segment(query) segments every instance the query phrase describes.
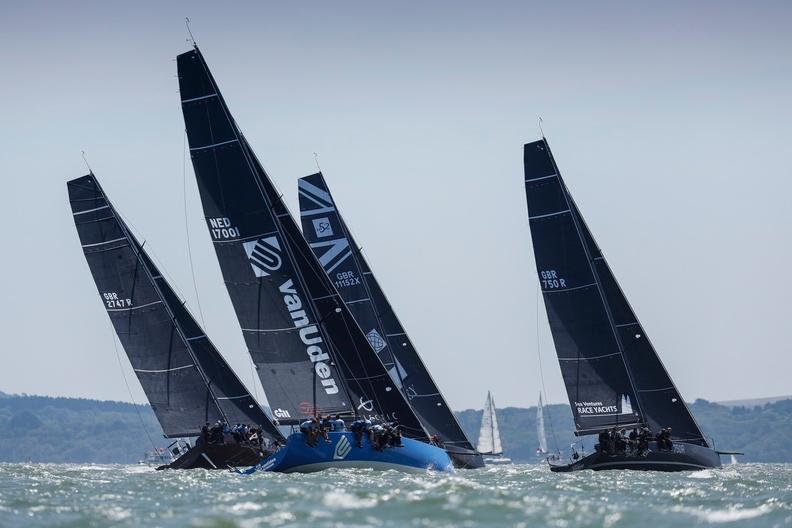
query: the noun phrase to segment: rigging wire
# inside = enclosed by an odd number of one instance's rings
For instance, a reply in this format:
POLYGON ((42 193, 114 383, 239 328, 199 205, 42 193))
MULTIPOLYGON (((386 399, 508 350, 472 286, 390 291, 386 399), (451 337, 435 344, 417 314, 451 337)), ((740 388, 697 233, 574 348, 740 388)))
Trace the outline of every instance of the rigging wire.
MULTIPOLYGON (((539 284, 537 281, 536 290, 536 333, 537 341, 536 346, 540 378, 541 392, 544 398, 544 401, 547 405, 548 401, 543 373, 541 354, 540 339, 539 293, 540 289, 539 284)), ((559 452, 558 444, 550 413, 547 413, 547 421, 550 428, 551 434, 556 452, 559 452)))
POLYGON ((155 453, 160 453, 148 430, 142 417, 140 410, 140 405, 137 404, 134 398, 124 370, 117 343, 115 330, 111 322, 108 321, 110 325, 112 339, 117 360, 130 400, 135 408, 141 427, 146 435, 155 453))
POLYGON ((191 22, 189 17, 185 17, 185 21, 186 29, 188 33, 189 37, 187 40, 193 44, 194 46, 198 46, 195 40, 191 31, 191 22))
POLYGON ((186 153, 187 145, 187 135, 185 129, 183 140, 183 206, 185 225, 187 251, 196 301, 203 328, 206 330, 206 326, 203 314, 197 287, 196 277, 192 255, 190 242, 189 221, 187 201, 186 153))
POLYGON ((84 150, 81 150, 82 157, 85 164, 90 174, 93 174, 92 168, 88 162, 86 154, 84 150))

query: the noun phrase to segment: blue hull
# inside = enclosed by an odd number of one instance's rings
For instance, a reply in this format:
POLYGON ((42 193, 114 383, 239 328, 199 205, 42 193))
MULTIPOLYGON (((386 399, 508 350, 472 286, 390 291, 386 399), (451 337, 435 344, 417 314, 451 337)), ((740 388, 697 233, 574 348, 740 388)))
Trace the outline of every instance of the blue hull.
POLYGON ((330 432, 328 443, 319 437, 316 447, 309 447, 305 442, 305 438, 300 432, 290 435, 285 446, 256 466, 243 473, 248 474, 258 471, 291 472, 314 472, 332 468, 369 468, 383 470, 393 469, 411 472, 423 472, 430 470, 445 472, 454 472, 452 460, 445 451, 437 447, 411 439, 403 438, 403 447, 387 447, 381 452, 374 449, 367 436, 363 436, 361 449, 355 446, 354 434, 350 432, 330 432))

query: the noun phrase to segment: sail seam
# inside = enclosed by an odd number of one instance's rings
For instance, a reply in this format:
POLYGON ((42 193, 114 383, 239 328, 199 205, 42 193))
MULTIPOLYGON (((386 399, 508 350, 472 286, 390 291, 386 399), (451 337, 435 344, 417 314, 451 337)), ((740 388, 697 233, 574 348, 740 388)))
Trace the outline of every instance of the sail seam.
POLYGON ((562 289, 555 288, 550 290, 543 290, 543 293, 553 293, 571 291, 590 287, 595 286, 598 284, 596 283, 591 283, 589 284, 575 287, 562 289))
POLYGON ((197 101, 206 99, 217 96, 217 92, 212 94, 206 95, 188 99, 181 100, 181 104, 197 101))
POLYGON ((656 392, 665 391, 671 389, 675 389, 675 387, 673 386, 668 386, 668 387, 653 389, 639 389, 639 392, 656 392))
POLYGON ((126 237, 121 237, 114 239, 110 240, 91 244, 88 244, 82 245, 83 248, 92 247, 103 245, 115 242, 126 240, 126 237))
POLYGON ((570 213, 570 209, 566 209, 566 210, 559 211, 557 212, 540 215, 533 216, 529 216, 529 220, 544 218, 548 217, 555 216, 567 213, 570 213))
POLYGON ((138 306, 135 306, 126 308, 122 308, 112 309, 108 308, 107 311, 112 312, 130 311, 143 308, 157 304, 162 303, 162 302, 163 301, 160 300, 138 306))
POLYGON ((616 356, 622 354, 619 352, 615 352, 617 353, 613 353, 597 356, 588 357, 568 358, 562 358, 558 357, 559 361, 573 361, 590 360, 603 358, 607 357, 616 356))
POLYGON ((190 341, 202 339, 207 337, 205 334, 203 335, 193 337, 185 338, 188 341, 190 341))
POLYGON ((543 180, 557 177, 557 174, 552 174, 547 176, 530 179, 525 179, 525 182, 528 183, 543 180))
POLYGON ((370 298, 362 298, 364 299, 359 299, 346 302, 347 305, 360 302, 370 301, 370 298))
POLYGON ((240 141, 237 139, 233 139, 231 140, 225 141, 212 144, 198 147, 190 148, 190 151, 202 150, 207 149, 213 148, 227 144, 234 143, 240 141))
POLYGON ((193 364, 188 365, 167 369, 156 370, 138 369, 134 369, 135 372, 152 373, 159 373, 170 372, 183 369, 190 368, 196 366, 193 364))
POLYGON ((254 329, 242 328, 242 332, 256 332, 261 333, 272 332, 276 332, 291 331, 300 330, 300 327, 290 327, 286 328, 266 329, 254 329))
POLYGON ((265 233, 241 238, 237 238, 229 240, 214 240, 213 242, 216 244, 224 244, 242 242, 259 239, 260 238, 264 238, 273 235, 278 234, 278 230, 276 230, 265 233))
POLYGON ((76 216, 93 212, 109 208, 109 205, 105 205, 103 206, 73 213, 73 216, 76 216))

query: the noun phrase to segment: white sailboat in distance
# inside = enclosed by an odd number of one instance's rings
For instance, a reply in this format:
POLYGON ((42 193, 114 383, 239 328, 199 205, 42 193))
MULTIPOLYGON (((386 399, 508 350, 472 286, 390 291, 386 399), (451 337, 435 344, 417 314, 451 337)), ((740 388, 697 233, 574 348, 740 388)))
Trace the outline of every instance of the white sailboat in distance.
POLYGON ((509 458, 503 456, 503 454, 494 400, 489 390, 483 411, 480 431, 477 449, 484 457, 484 462, 489 465, 498 464, 508 464, 512 462, 509 458))
POLYGON ((545 429, 543 407, 542 396, 540 392, 537 410, 537 418, 536 416, 538 444, 536 451, 537 456, 544 457, 548 452, 547 441, 545 433, 545 429))

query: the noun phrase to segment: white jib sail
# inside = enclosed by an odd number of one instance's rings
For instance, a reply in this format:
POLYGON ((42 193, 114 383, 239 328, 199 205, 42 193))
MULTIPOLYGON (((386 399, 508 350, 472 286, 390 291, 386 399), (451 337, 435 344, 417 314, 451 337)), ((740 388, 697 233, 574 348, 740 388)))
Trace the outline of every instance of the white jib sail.
POLYGON ((502 454, 502 449, 494 401, 489 391, 487 397, 483 412, 478 444, 478 451, 483 454, 502 454))
POLYGON ((539 398, 539 402, 537 408, 537 434, 539 445, 539 450, 542 455, 548 452, 547 445, 547 441, 545 433, 545 429, 543 409, 542 396, 540 392, 539 398))

